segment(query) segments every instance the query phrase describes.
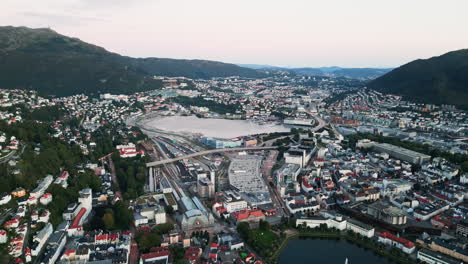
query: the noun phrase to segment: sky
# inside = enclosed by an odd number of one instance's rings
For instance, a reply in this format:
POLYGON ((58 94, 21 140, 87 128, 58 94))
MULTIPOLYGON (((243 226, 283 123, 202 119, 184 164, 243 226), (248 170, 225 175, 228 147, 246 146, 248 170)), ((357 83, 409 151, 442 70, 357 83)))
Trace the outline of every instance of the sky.
POLYGON ((468 48, 468 0, 271 0, 39 0, 2 0, 0 11, 0 25, 26 26, 34 28, 49 27, 62 34, 74 37, 103 47, 110 51, 133 57, 154 57, 214 60, 233 63, 276 65, 286 67, 308 67, 331 66, 354 67, 395 67, 415 59, 436 56, 452 50, 468 48))

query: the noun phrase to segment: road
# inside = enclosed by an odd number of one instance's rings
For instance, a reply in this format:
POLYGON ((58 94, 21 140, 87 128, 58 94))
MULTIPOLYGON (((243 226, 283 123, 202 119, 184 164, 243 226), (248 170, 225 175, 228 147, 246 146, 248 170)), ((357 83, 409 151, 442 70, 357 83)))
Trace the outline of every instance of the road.
POLYGON ((208 150, 197 152, 187 155, 174 158, 167 159, 158 161, 150 162, 145 165, 148 167, 152 167, 170 163, 181 160, 186 159, 202 156, 215 153, 230 152, 250 151, 269 150, 278 148, 276 147, 245 147, 243 148, 230 148, 218 149, 208 150))
POLYGON ((327 122, 322 119, 315 114, 311 112, 308 112, 310 116, 312 116, 318 123, 318 125, 310 130, 313 132, 315 132, 321 129, 326 126, 327 122))
POLYGON ((10 161, 13 157, 18 156, 19 156, 23 153, 25 148, 26 148, 26 145, 23 145, 19 154, 17 156, 16 153, 17 155, 17 150, 13 150, 9 153, 3 157, 0 158, 0 164, 10 161))
MULTIPOLYGON (((108 158, 109 166, 112 177, 112 181, 115 187, 116 185, 117 189, 120 189, 120 185, 119 185, 115 167, 111 156, 108 156, 108 158)), ((118 191, 114 194, 121 200, 123 200, 123 197, 120 191, 118 191)))
POLYGON ((288 135, 286 136, 282 136, 268 140, 263 142, 262 145, 263 146, 267 147, 271 147, 275 141, 283 139, 290 136, 288 135))
MULTIPOLYGON (((128 258, 128 263, 131 264, 137 264, 138 262, 139 253, 138 250, 138 246, 135 240, 136 232, 134 227, 132 226, 130 230, 132 234, 132 238, 130 250, 128 258)), ((118 178, 117 178, 115 166, 112 159, 111 155, 109 155, 108 158, 108 163, 110 170, 113 184, 119 189, 120 187, 118 182, 118 178)), ((124 200, 121 192, 120 191, 116 191, 115 196, 119 198, 119 199, 123 201, 124 200)))

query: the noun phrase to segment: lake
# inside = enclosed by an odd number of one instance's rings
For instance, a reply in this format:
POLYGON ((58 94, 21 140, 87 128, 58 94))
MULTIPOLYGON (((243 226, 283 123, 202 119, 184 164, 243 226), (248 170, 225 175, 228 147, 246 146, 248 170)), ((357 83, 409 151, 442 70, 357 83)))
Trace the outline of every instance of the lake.
POLYGON ((291 263, 298 264, 344 264, 347 257, 348 259, 348 264, 394 264, 396 263, 373 252, 373 251, 362 248, 343 239, 307 238, 298 238, 290 240, 284 249, 280 254, 278 260, 280 264, 287 264, 291 263))
POLYGON ((210 137, 231 138, 256 134, 278 132, 289 132, 290 128, 282 125, 272 124, 259 124, 254 122, 243 120, 234 120, 209 118, 199 118, 195 116, 170 116, 166 117, 157 117, 145 122, 145 125, 157 129, 179 133, 195 133, 210 137))

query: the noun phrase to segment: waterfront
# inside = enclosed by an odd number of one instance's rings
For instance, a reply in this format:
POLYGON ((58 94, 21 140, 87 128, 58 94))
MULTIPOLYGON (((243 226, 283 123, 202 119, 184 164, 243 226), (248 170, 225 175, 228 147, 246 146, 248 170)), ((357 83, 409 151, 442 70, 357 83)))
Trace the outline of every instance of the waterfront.
POLYGON ((290 263, 301 264, 344 264, 347 257, 349 264, 353 264, 357 263, 362 264, 372 264, 376 263, 383 264, 393 264, 396 263, 371 251, 360 247, 343 239, 319 238, 296 238, 290 240, 279 256, 278 260, 280 264, 286 264, 290 263))
POLYGON ((243 120, 234 120, 209 118, 199 118, 195 116, 171 116, 167 117, 156 117, 146 121, 145 125, 149 127, 170 132, 200 134, 210 137, 229 138, 265 133, 280 132, 289 132, 290 128, 282 125, 272 124, 259 124, 254 122, 243 120))

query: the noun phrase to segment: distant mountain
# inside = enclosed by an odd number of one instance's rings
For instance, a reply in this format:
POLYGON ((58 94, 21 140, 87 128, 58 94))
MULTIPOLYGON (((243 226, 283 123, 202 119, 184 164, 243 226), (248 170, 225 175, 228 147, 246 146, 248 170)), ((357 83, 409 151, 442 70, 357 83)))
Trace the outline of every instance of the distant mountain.
POLYGON ((296 68, 290 69, 299 74, 309 76, 324 76, 341 77, 345 77, 359 79, 373 79, 378 77, 390 71, 392 69, 384 68, 343 68, 334 66, 332 67, 306 68, 296 68))
POLYGON ((418 102, 440 104, 452 104, 467 109, 468 107, 468 48, 463 50, 453 51, 437 57, 433 57, 429 59, 421 59, 413 61, 398 68, 370 82, 367 87, 383 92, 397 94, 418 102))
POLYGON ((254 70, 240 67, 236 65, 212 61, 163 59, 157 58, 136 59, 109 52, 103 48, 84 42, 78 39, 61 35, 50 29, 32 29, 24 27, 8 27, 0 27, 0 88, 10 89, 17 88, 38 90, 43 93, 62 96, 80 93, 92 94, 108 92, 115 93, 130 93, 161 88, 161 82, 153 78, 154 75, 175 76, 183 76, 191 78, 203 78, 233 76, 250 77, 263 77, 264 73, 254 70))
POLYGON ((232 64, 214 61, 202 60, 166 59, 168 58, 143 58, 134 60, 137 66, 154 75, 171 76, 177 77, 178 76, 182 76, 192 78, 202 78, 200 79, 215 77, 220 77, 239 76, 249 78, 255 78, 264 77, 267 75, 260 71, 242 67, 232 64))
POLYGON ((241 67, 253 69, 258 70, 263 70, 280 69, 287 69, 289 68, 285 68, 276 66, 267 65, 255 64, 236 64, 241 67))
POLYGON ((240 66, 253 69, 260 70, 284 70, 292 72, 296 74, 308 76, 320 76, 341 77, 345 77, 359 79, 374 79, 390 71, 390 68, 344 68, 336 66, 326 67, 312 67, 296 68, 280 67, 268 65, 250 64, 237 64, 240 66))

